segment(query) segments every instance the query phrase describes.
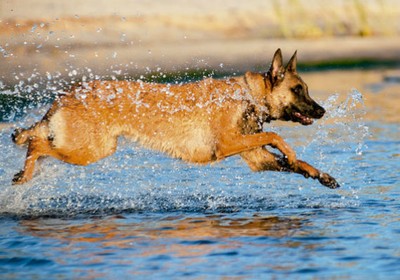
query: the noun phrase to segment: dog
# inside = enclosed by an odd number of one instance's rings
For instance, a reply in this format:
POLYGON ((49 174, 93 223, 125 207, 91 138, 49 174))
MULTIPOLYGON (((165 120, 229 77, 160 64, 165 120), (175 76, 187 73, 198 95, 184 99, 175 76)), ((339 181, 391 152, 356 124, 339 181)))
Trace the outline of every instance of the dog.
POLYGON ((27 129, 16 129, 12 136, 14 142, 19 145, 27 144, 28 148, 24 168, 14 176, 13 184, 22 184, 32 179, 36 159, 45 156, 51 156, 68 163, 79 165, 88 165, 113 154, 116 150, 118 136, 130 138, 146 147, 163 152, 171 156, 192 163, 206 164, 239 154, 253 171, 281 171, 298 173, 307 178, 318 179, 321 184, 333 189, 339 187, 337 181, 331 176, 296 158, 296 153, 280 136, 272 132, 263 132, 263 124, 276 120, 292 121, 305 125, 313 124, 313 119, 320 119, 326 111, 309 96, 308 88, 297 72, 297 50, 284 67, 280 48, 275 53, 269 70, 265 73, 257 73, 247 72, 242 76, 219 79, 208 78, 197 82, 182 84, 162 84, 137 81, 96 80, 88 82, 81 82, 74 86, 65 94, 59 95, 41 121, 27 129), (281 154, 271 152, 267 146, 277 149, 281 154))

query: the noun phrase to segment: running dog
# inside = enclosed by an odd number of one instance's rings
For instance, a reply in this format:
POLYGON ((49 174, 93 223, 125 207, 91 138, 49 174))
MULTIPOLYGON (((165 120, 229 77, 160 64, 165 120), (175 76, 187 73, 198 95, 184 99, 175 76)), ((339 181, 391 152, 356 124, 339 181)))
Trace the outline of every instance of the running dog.
POLYGON ((321 184, 333 189, 340 186, 334 178, 303 161, 297 159, 294 151, 278 134, 271 132, 263 132, 263 124, 276 120, 292 121, 305 125, 313 124, 313 119, 320 119, 326 111, 309 96, 308 87, 296 71, 297 57, 295 52, 286 66, 283 67, 281 49, 275 52, 269 71, 265 73, 246 72, 243 76, 226 78, 221 80, 208 78, 194 83, 178 84, 167 84, 147 83, 140 80, 134 81, 100 81, 82 82, 71 88, 68 93, 58 96, 42 120, 28 129, 16 129, 12 136, 14 142, 19 145, 28 144, 28 149, 24 169, 15 175, 13 184, 22 184, 32 179, 36 159, 45 156, 51 156, 68 163, 80 165, 88 165, 116 152, 118 136, 124 136, 130 138, 146 147, 167 153, 171 156, 188 162, 204 164, 220 160, 233 155, 240 155, 253 171, 282 171, 298 173, 308 178, 318 179, 321 184), (266 146, 277 149, 282 155, 270 152, 266 146))

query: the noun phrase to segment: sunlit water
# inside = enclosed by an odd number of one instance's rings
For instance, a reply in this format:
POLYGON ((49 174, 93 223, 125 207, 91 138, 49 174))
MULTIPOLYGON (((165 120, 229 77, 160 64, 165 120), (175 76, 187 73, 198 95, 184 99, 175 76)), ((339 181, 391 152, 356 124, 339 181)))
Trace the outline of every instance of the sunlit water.
MULTIPOLYGON (((26 151, 14 145, 10 140, 13 127, 0 130, 0 278, 33 279, 64 279, 189 278, 217 278, 222 277, 287 279, 291 278, 358 279, 400 279, 400 236, 399 131, 398 124, 363 120, 368 108, 363 104, 362 93, 353 89, 344 100, 340 102, 336 93, 321 102, 328 112, 324 119, 309 127, 272 124, 265 128, 278 132, 296 149, 298 156, 337 178, 343 188, 336 190, 325 188, 315 181, 293 174, 270 172, 252 173, 239 156, 208 166, 191 165, 142 148, 124 139, 120 139, 116 154, 90 166, 84 167, 69 165, 48 157, 39 163, 34 179, 26 185, 11 186, 11 177, 22 167, 26 151)), ((29 126, 44 113, 46 109, 33 109, 25 106, 26 113, 13 126, 29 126)), ((13 119, 18 112, 11 113, 8 118, 13 119)))

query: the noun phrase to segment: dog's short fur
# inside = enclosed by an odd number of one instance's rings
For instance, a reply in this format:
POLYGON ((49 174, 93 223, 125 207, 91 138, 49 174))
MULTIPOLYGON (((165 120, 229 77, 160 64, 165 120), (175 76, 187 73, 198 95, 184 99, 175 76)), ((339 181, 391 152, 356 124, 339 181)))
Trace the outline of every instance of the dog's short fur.
POLYGON ((51 156, 71 164, 86 165, 97 161, 114 153, 117 146, 117 138, 121 135, 131 138, 145 146, 194 163, 208 163, 238 154, 244 159, 253 171, 262 171, 266 170, 295 172, 319 180, 322 184, 331 188, 340 187, 335 179, 301 160, 297 160, 295 152, 281 137, 274 133, 262 131, 264 123, 276 120, 294 121, 307 126, 324 115, 325 110, 309 97, 307 86, 296 71, 296 52, 292 57, 285 68, 282 64, 282 55, 279 49, 275 53, 269 72, 263 74, 247 72, 244 76, 227 78, 223 80, 206 79, 198 82, 178 85, 123 81, 101 81, 83 82, 65 95, 59 96, 42 120, 27 130, 17 129, 13 135, 14 143, 29 145, 24 169, 15 175, 13 182, 19 184, 29 181, 32 177, 36 160, 43 156, 51 156), (270 152, 265 146, 270 146, 280 151, 283 157, 270 152))

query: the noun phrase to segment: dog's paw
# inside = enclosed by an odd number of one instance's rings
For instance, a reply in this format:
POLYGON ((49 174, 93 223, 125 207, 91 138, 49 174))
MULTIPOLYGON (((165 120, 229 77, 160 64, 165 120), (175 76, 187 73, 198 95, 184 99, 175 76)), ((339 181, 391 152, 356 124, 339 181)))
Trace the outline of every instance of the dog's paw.
POLYGON ((14 185, 23 184, 27 182, 29 180, 24 176, 24 172, 23 170, 15 174, 12 180, 12 184, 14 185))
POLYGON ((291 170, 296 170, 298 167, 298 161, 295 153, 294 152, 292 153, 286 154, 284 157, 284 158, 289 166, 291 170))
POLYGON ((340 186, 338 182, 332 177, 329 174, 325 173, 321 173, 318 178, 319 182, 323 185, 329 188, 334 189, 339 188, 340 186))

